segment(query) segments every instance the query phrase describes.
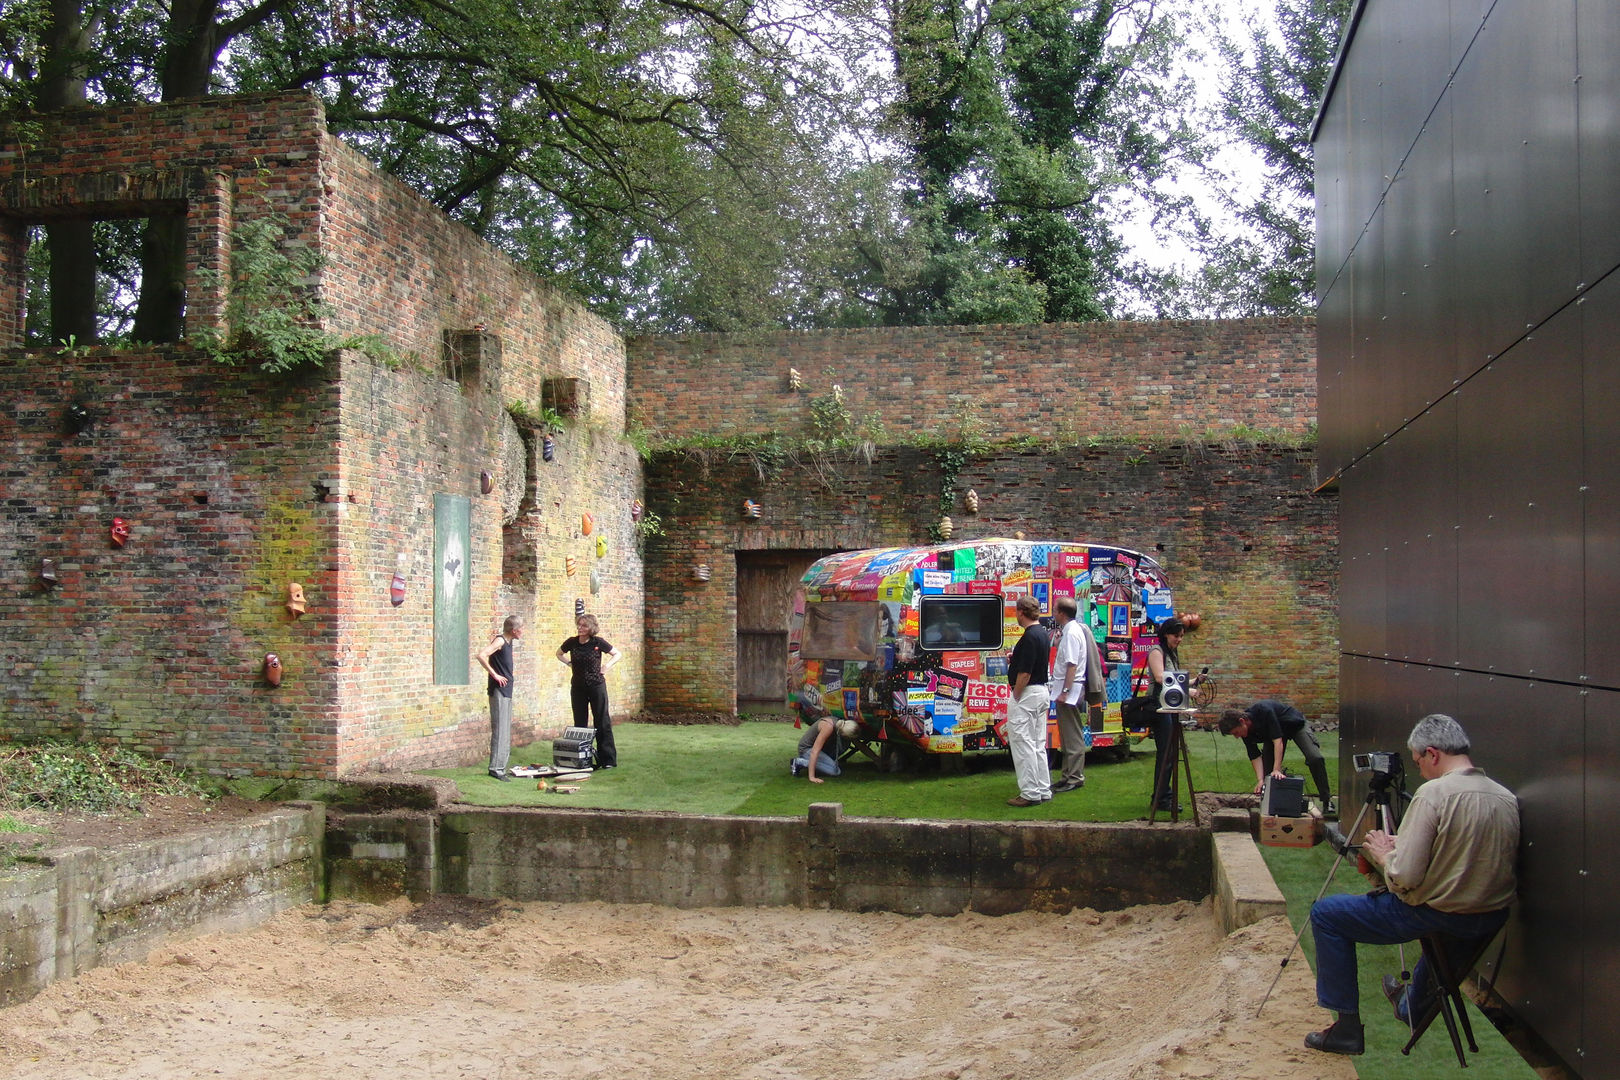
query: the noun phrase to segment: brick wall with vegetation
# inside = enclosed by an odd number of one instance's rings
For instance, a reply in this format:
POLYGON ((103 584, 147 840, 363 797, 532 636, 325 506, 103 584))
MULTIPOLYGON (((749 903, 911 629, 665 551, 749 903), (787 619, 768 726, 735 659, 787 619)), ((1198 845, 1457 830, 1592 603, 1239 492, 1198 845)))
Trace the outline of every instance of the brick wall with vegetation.
POLYGON ((850 413, 872 424, 877 441, 903 445, 918 435, 936 434, 967 406, 991 439, 1026 435, 1072 442, 1098 436, 1202 437, 1211 432, 1274 433, 1299 438, 1314 430, 1316 393, 1314 319, 1268 319, 896 328, 640 337, 628 340, 634 421, 652 433, 737 435, 802 431, 811 401, 837 384, 850 413), (798 370, 803 390, 790 387, 790 369, 798 370))
POLYGON ((1068 446, 1029 440, 963 453, 951 485, 938 448, 878 448, 869 462, 860 451, 790 452, 740 441, 656 454, 648 470, 648 485, 666 534, 648 548, 648 669, 669 675, 648 682, 649 706, 672 711, 731 711, 735 702, 735 552, 772 549, 821 550, 928 543, 943 511, 953 518, 956 539, 1014 534, 1118 544, 1149 552, 1164 565, 1176 590, 1177 607, 1205 615, 1205 625, 1183 645, 1184 659, 1218 675, 1222 699, 1288 698, 1314 719, 1335 717, 1337 709, 1336 507, 1333 498, 1314 495, 1314 456, 1309 448, 1236 442, 1106 442, 1068 446), (709 583, 694 582, 689 568, 701 560, 713 568, 709 583), (739 508, 744 497, 761 504, 761 518, 748 519, 739 508), (970 488, 979 495, 979 513, 968 514, 962 498, 970 488))
POLYGON ((321 346, 348 345, 324 366, 271 377, 252 366, 222 367, 187 344, 140 349, 12 349, 0 365, 0 437, 9 487, 0 534, 7 588, 0 612, 2 731, 13 737, 53 734, 115 740, 218 773, 329 775, 373 766, 475 763, 488 748, 484 679, 475 664, 468 686, 432 685, 432 495, 465 494, 473 501, 469 649, 488 641, 508 612, 530 619, 515 713, 518 735, 566 724, 567 670, 551 658, 581 596, 628 658, 609 677, 616 708, 640 709, 642 574, 629 508, 641 489, 640 461, 624 436, 624 349, 612 327, 473 236, 325 132, 319 100, 296 94, 70 111, 44 118, 28 145, 0 150, 0 220, 5 220, 1 325, 14 346, 21 323, 20 222, 143 211, 149 196, 185 200, 188 238, 188 332, 231 328, 224 270, 244 223, 274 221, 277 251, 314 250, 321 321, 312 331, 321 346), (117 421, 66 435, 63 411, 77 394, 116 408, 117 421), (283 606, 287 580, 300 580, 310 595, 310 613, 294 621, 283 606), (265 651, 281 654, 287 672, 274 691, 258 675, 265 651), (113 552, 106 530, 114 514, 132 521, 130 546, 113 552), (402 555, 409 585, 405 604, 393 607, 387 588, 402 555), (40 558, 56 558, 63 585, 45 590, 36 575, 40 558), (541 439, 551 430, 558 451, 543 463, 541 439))

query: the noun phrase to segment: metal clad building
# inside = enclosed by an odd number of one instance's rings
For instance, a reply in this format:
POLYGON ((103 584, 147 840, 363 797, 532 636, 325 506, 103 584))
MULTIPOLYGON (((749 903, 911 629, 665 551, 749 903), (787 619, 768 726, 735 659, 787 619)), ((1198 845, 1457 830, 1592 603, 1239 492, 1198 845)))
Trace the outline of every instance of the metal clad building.
POLYGON ((1373 749, 1402 751, 1412 722, 1433 710, 1457 715, 1474 739, 1476 761, 1520 795, 1524 826, 1521 898, 1500 983, 1514 1011, 1583 1077, 1620 1077, 1620 947, 1620 869, 1614 833, 1599 826, 1620 821, 1620 431, 1620 83, 1620 4, 1570 0, 1450 0, 1449 4, 1363 0, 1354 14, 1315 131, 1318 232, 1320 446, 1322 475, 1339 486, 1341 519, 1341 761, 1373 749))

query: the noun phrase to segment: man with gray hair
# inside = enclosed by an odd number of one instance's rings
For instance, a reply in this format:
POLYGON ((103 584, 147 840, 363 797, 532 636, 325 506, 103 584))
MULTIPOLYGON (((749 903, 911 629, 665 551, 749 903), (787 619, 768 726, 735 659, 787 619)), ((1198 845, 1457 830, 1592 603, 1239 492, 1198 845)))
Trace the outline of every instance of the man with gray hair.
POLYGON ((1084 727, 1086 720, 1082 704, 1087 688, 1087 650, 1080 635, 1090 633, 1090 629, 1077 621, 1078 605, 1073 596, 1061 596, 1054 603, 1056 648, 1048 686, 1049 697, 1055 708, 1062 754, 1061 781, 1052 787, 1053 794, 1072 791, 1084 786, 1084 768, 1086 749, 1084 727))
MULTIPOLYGON (((1437 934, 1444 943, 1447 963, 1454 970, 1471 962, 1504 924, 1515 895, 1515 862, 1520 830, 1516 796, 1471 763, 1469 739, 1455 718, 1435 713, 1420 719, 1407 739, 1408 749, 1425 782, 1416 790, 1402 820, 1399 837, 1378 829, 1365 834, 1360 853, 1382 874, 1385 884, 1364 895, 1342 894, 1324 897, 1312 907, 1311 920, 1316 947, 1318 1003, 1337 1014, 1332 1026, 1306 1035, 1306 1047, 1336 1054, 1361 1054, 1364 1043, 1357 982, 1356 943, 1398 944, 1437 934)), ((1436 991, 1433 972, 1420 960, 1410 990, 1388 976, 1383 983, 1400 1022, 1424 1014, 1436 991)))

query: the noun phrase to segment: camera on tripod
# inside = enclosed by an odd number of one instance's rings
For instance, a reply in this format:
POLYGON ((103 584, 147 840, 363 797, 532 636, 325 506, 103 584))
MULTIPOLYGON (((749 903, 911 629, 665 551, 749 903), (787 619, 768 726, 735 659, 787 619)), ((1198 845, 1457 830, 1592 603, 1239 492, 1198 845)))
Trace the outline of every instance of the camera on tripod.
POLYGON ((1354 769, 1358 772, 1372 774, 1369 783, 1373 791, 1381 791, 1393 786, 1398 788, 1403 778, 1404 766, 1400 755, 1390 752, 1373 752, 1353 755, 1352 761, 1354 769))

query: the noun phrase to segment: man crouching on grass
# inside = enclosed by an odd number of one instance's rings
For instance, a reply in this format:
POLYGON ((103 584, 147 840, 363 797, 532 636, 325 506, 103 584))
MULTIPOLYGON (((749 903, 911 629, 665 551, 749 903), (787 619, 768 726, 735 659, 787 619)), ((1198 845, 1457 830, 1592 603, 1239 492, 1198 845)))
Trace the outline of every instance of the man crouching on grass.
MULTIPOLYGON (((1341 894, 1324 897, 1312 906, 1311 920, 1316 948, 1318 1003, 1338 1015, 1332 1026, 1306 1035, 1305 1046, 1330 1053, 1360 1055, 1365 1045, 1359 1008, 1356 943, 1399 944, 1433 934, 1443 935, 1447 961, 1454 970, 1471 962, 1505 923, 1515 894, 1515 861, 1521 829, 1515 794, 1472 765, 1469 739, 1454 718, 1433 713, 1417 722, 1406 744, 1425 782, 1416 790, 1402 820, 1398 837, 1377 829, 1365 834, 1361 855, 1380 872, 1386 884, 1364 895, 1341 894)), ((1409 990, 1386 975, 1383 988, 1402 1024, 1424 1014, 1436 990, 1434 975, 1420 959, 1409 990)))

